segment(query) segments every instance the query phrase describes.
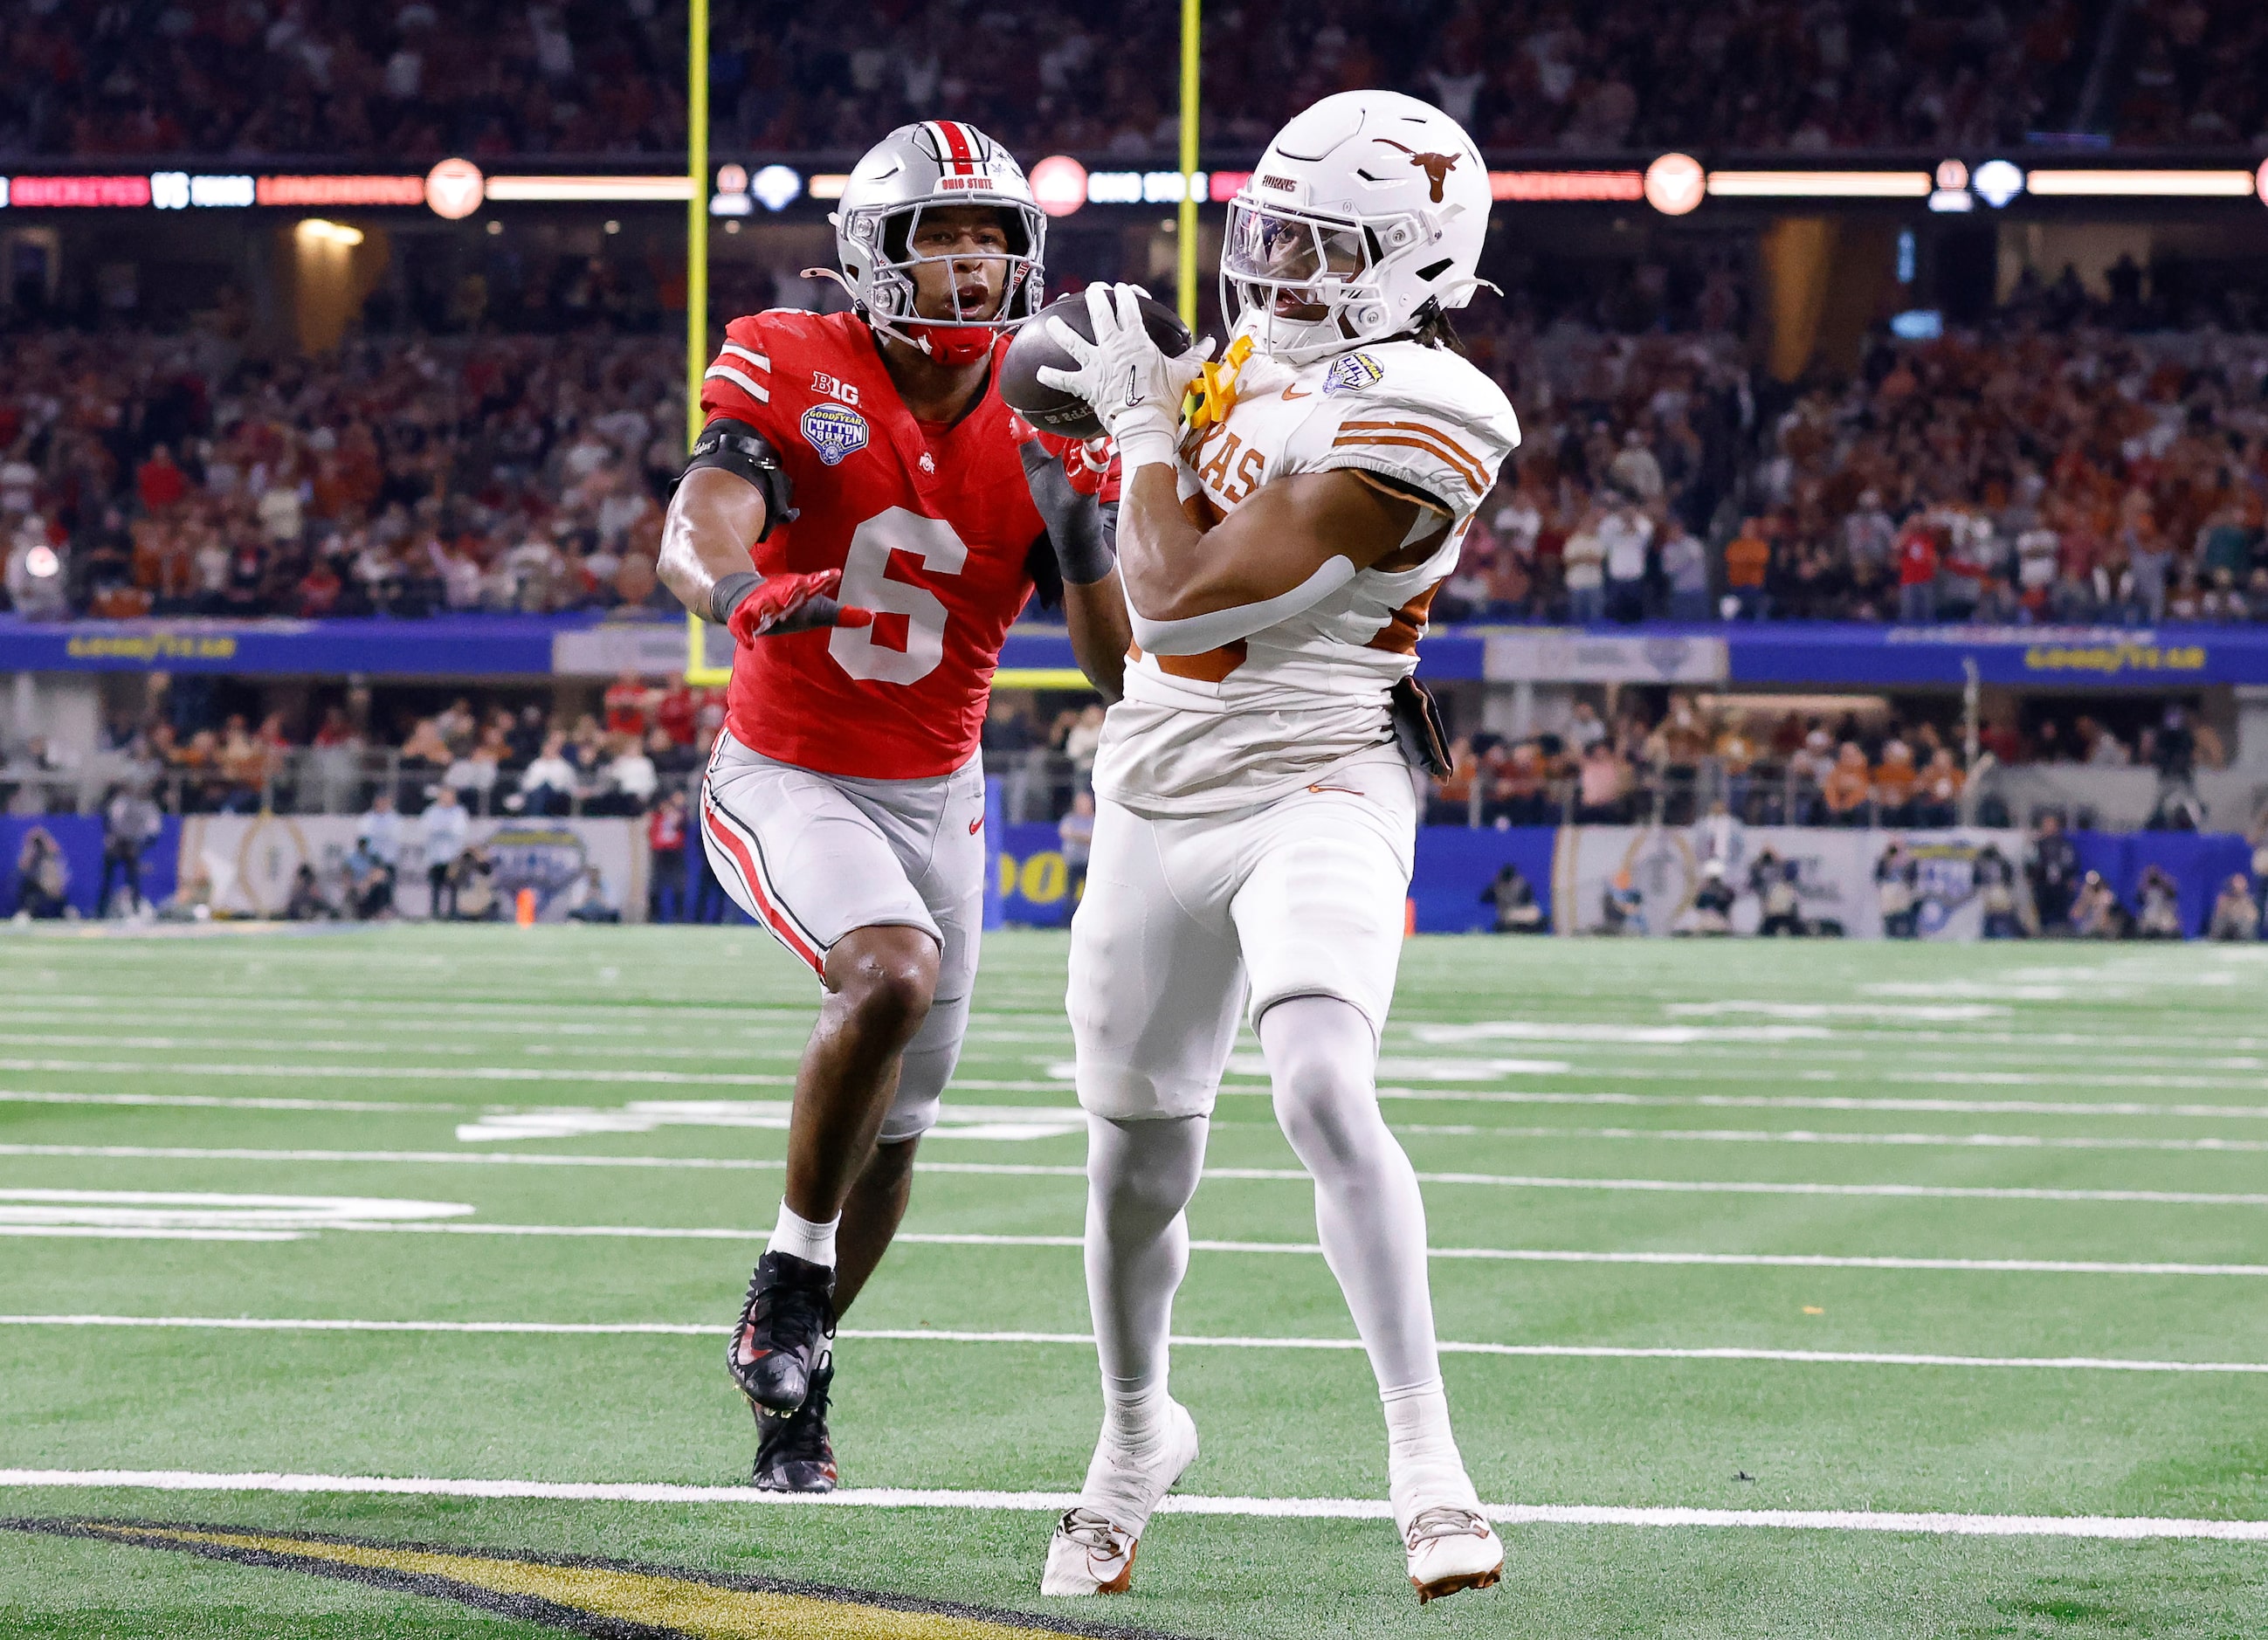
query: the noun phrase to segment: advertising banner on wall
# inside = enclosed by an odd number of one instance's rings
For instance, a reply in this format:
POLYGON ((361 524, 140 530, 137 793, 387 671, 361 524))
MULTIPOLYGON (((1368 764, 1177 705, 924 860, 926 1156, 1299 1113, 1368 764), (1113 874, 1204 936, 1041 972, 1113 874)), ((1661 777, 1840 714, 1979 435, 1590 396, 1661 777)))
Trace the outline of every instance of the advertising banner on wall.
POLYGON ((1555 932, 1603 932, 1617 921, 1606 907, 1611 894, 1623 909, 1621 933, 1657 936, 1696 932, 1695 899, 1716 859, 1736 897, 1730 916, 1734 933, 1757 933, 1765 916, 1764 891, 1775 871, 1795 889, 1793 909, 1809 932, 1867 938, 1884 937, 1885 885, 1876 874, 1894 841, 1903 844, 1915 868, 1910 888, 1913 933, 1924 938, 1974 939, 1984 933, 1984 896, 1979 892, 1977 864, 1990 849, 2014 867, 2020 918, 2026 837, 2019 831, 1975 828, 1901 832, 1734 826, 1714 836, 1705 827, 1581 827, 1560 830, 1554 861, 1552 905, 1555 932))
MULTIPOLYGON (((210 880, 215 913, 239 916, 281 916, 300 865, 313 866, 320 892, 333 906, 344 903, 346 867, 362 825, 358 816, 193 816, 180 825, 179 876, 184 882, 201 871, 210 880)), ((494 883, 503 917, 509 919, 519 888, 534 890, 538 921, 565 921, 573 887, 595 866, 600 870, 605 900, 628 922, 644 921, 647 899, 647 857, 642 822, 625 819, 475 819, 468 826, 469 842, 484 847, 495 866, 494 883)), ((403 824, 394 907, 404 917, 423 918, 431 911, 427 864, 414 820, 403 824)))

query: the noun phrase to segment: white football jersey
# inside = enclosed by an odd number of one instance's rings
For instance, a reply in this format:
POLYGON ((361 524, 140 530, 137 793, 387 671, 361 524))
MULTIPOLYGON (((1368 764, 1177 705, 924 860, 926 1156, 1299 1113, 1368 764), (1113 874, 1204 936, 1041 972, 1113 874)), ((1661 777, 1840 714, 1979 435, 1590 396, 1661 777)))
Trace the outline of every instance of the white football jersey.
MULTIPOLYGON (((1355 468, 1433 499, 1451 520, 1447 533, 1421 564, 1401 570, 1365 570, 1315 606, 1248 638, 1198 657, 1131 656, 1123 698, 1108 710, 1094 776, 1097 794, 1141 813, 1167 816, 1222 813, 1270 801, 1311 783, 1329 765, 1393 745, 1389 694, 1417 666, 1415 651, 1435 589, 1454 569, 1467 526, 1521 435, 1513 408, 1498 386, 1462 355, 1403 339, 1366 345, 1297 369, 1255 355, 1243 368, 1231 413, 1184 452, 1180 487, 1185 504, 1217 521, 1273 479, 1300 473, 1355 468)), ((1422 541, 1441 527, 1440 514, 1421 511, 1411 540, 1422 541)))

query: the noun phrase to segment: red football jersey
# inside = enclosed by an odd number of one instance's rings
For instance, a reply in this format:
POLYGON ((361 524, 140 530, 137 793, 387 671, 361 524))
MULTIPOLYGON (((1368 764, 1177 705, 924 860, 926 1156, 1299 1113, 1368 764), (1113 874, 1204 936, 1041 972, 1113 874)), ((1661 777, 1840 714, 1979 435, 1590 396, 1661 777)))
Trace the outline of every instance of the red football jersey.
POLYGON ((1010 626, 1032 591, 1028 555, 1044 533, 1017 450, 1028 433, 990 384, 970 411, 951 426, 917 423, 902 401, 868 327, 856 316, 777 310, 733 320, 701 396, 707 419, 734 418, 758 429, 778 453, 793 486, 795 519, 777 524, 751 555, 762 574, 842 569, 841 602, 876 611, 875 624, 762 637, 736 651, 727 701, 727 728, 743 744, 767 757, 828 774, 878 779, 925 778, 953 772, 976 754, 998 658, 1010 626))

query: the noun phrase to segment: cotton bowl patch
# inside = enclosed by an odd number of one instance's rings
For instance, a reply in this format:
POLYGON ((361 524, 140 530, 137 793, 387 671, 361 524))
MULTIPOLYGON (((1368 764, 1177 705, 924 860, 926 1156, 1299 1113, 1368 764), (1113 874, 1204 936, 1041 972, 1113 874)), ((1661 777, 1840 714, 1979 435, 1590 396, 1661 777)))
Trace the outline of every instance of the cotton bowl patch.
POLYGON ((1324 383, 1323 391, 1327 395, 1363 390, 1382 379, 1383 370, 1369 355, 1358 352, 1344 356, 1334 363, 1324 383))
POLYGON ((800 431, 825 465, 831 467, 865 447, 869 441, 868 425, 859 413, 836 404, 816 404, 806 411, 800 420, 800 431))

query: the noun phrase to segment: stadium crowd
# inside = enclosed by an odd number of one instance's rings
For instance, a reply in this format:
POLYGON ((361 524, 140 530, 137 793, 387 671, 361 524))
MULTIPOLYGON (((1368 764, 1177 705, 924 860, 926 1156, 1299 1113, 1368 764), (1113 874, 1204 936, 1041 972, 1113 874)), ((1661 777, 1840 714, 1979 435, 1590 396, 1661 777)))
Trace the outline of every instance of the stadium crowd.
POLYGON ((652 574, 664 489, 682 462, 675 361, 652 344, 601 335, 356 342, 320 360, 250 358, 209 331, 175 338, 55 332, 22 340, 0 392, 0 528, 9 543, 6 589, 12 606, 29 616, 426 614, 448 610, 550 611, 625 606, 674 609, 652 574))
MULTIPOLYGON (((2266 132, 2260 87, 2268 34, 2254 7, 2228 0, 2159 0, 2130 8, 2097 0, 1918 1, 1895 8, 1842 0, 1758 0, 1717 9, 1625 0, 1579 11, 1557 0, 1337 0, 1320 11, 1248 1, 1209 10, 1205 43, 1208 143, 1256 149, 1291 113, 1332 90, 1383 85, 1429 98, 1461 120, 1485 148, 1600 152, 1698 145, 1730 150, 1964 149, 2085 129, 2127 145, 2254 143, 2266 132)), ((677 1, 496 0, 360 7, 336 0, 182 0, 80 13, 59 0, 26 0, 0 22, 0 154, 380 157, 608 155, 682 151, 684 8, 677 1)), ((946 8, 851 0, 819 11, 720 15, 711 44, 712 146, 720 151, 849 153, 879 129, 948 108, 1021 151, 1148 158, 1174 151, 1177 8, 1152 0, 1079 9, 1012 0, 946 8)))
MULTIPOLYGON (((1465 344, 1520 406, 1525 442, 1473 529, 1436 617, 1493 622, 1792 619, 2036 623, 2268 621, 2268 335, 2251 287, 2121 264, 2093 298, 2073 279, 2020 282, 1991 327, 1921 342, 1878 334, 1858 371, 1779 385, 1756 369, 1743 340, 1752 298, 1740 262, 1718 254, 1642 262, 1588 289, 1557 287, 1552 269, 1470 314, 1465 344)), ((54 329, 25 336, 0 386, 0 527, 7 606, 35 618, 353 614, 674 608, 652 576, 653 548, 681 443, 674 357, 607 321, 547 335, 513 329, 525 307, 437 336, 411 312, 388 312, 323 359, 258 357, 213 325, 173 336, 54 329)))

